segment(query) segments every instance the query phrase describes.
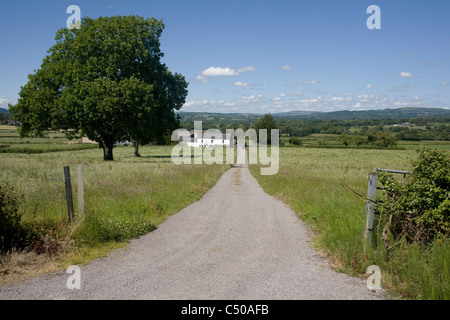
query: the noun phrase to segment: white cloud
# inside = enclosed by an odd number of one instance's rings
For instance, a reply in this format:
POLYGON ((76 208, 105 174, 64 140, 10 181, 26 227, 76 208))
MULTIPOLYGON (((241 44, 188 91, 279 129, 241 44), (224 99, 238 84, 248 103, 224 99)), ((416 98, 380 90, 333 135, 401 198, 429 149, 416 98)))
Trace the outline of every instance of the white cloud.
POLYGON ((442 87, 443 86, 447 86, 449 84, 446 82, 441 82, 442 87))
POLYGON ((407 72, 401 72, 399 73, 401 74, 395 75, 395 77, 404 78, 410 78, 414 76, 411 73, 407 72))
POLYGON ((351 106, 351 110, 358 109, 362 108, 361 107, 361 103, 359 102, 358 101, 355 105, 351 106))
POLYGON ((402 92, 398 97, 392 96, 386 94, 380 95, 368 93, 359 95, 354 93, 348 92, 338 95, 328 96, 320 94, 315 90, 315 95, 307 96, 303 92, 311 88, 308 87, 294 93, 287 92, 268 97, 261 94, 252 93, 227 100, 223 99, 190 101, 183 106, 183 111, 211 112, 234 112, 231 108, 238 108, 239 112, 260 113, 264 111, 275 112, 279 112, 299 110, 322 111, 357 110, 367 110, 406 107, 424 107, 435 106, 439 108, 448 106, 439 101, 439 97, 421 96, 415 94, 407 95, 404 92, 411 88, 407 85, 392 86, 392 91, 402 92))
POLYGON ((17 101, 15 101, 3 98, 0 98, 0 108, 8 109, 8 104, 12 104, 13 105, 17 103, 17 101))
POLYGON ((186 102, 183 106, 184 107, 190 107, 194 105, 195 103, 195 101, 188 101, 190 102, 186 102))
POLYGON ((235 70, 228 67, 224 68, 220 67, 210 67, 202 71, 201 74, 196 77, 196 81, 197 80, 203 83, 207 83, 209 82, 211 78, 218 77, 228 77, 237 76, 241 74, 241 73, 255 71, 255 67, 254 67, 248 66, 250 67, 246 67, 235 70))
POLYGON ((410 104, 405 100, 403 99, 399 99, 395 101, 394 100, 393 105, 396 107, 406 107, 410 104))
POLYGON ((437 62, 433 61, 425 61, 421 63, 424 65, 426 65, 432 67, 440 67, 440 66, 437 62))
POLYGON ((202 75, 198 75, 196 78, 196 80, 197 80, 203 83, 207 83, 209 82, 209 78, 202 75))
POLYGON ((213 67, 209 67, 201 72, 201 75, 205 77, 224 76, 235 76, 239 75, 239 72, 230 68, 213 67))
POLYGON ((390 91, 395 92, 407 92, 410 86, 407 84, 401 84, 397 85, 394 85, 390 90, 390 91))
POLYGON ((288 65, 286 65, 278 67, 283 70, 291 70, 292 68, 292 67, 288 65))
POLYGON ((372 89, 373 88, 372 84, 368 84, 366 87, 366 89, 372 89))
POLYGON ((292 87, 296 87, 294 86, 301 85, 308 86, 318 84, 323 84, 327 82, 327 80, 306 80, 302 81, 299 81, 291 83, 285 83, 285 86, 292 87))
POLYGON ((238 69, 237 72, 239 74, 245 72, 251 72, 256 70, 256 68, 251 66, 247 67, 246 67, 238 69))
POLYGON ((232 83, 234 84, 232 85, 236 86, 240 86, 245 87, 250 86, 248 85, 250 84, 239 81, 237 81, 232 83))

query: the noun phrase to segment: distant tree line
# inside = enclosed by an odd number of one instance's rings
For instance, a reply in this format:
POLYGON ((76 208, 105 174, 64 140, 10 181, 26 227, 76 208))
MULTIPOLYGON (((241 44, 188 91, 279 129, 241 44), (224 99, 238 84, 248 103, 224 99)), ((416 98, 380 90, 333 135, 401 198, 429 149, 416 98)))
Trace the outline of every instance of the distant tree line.
MULTIPOLYGON (((430 140, 443 141, 450 141, 450 117, 440 117, 428 118, 422 117, 403 119, 374 119, 340 120, 300 119, 286 117, 278 117, 274 116, 277 128, 279 128, 281 135, 292 138, 292 144, 299 144, 299 140, 294 138, 306 137, 315 134, 333 134, 342 136, 340 139, 343 144, 351 144, 358 145, 367 144, 382 145, 388 143, 392 146, 397 140, 416 141, 430 140)), ((203 129, 219 128, 223 133, 228 129, 235 129, 240 128, 246 130, 253 127, 261 117, 260 115, 242 114, 226 114, 188 113, 180 113, 180 126, 185 129, 192 130, 194 125, 194 121, 202 121, 203 129)))
POLYGON ((304 137, 319 133, 324 134, 341 134, 353 132, 362 135, 376 134, 381 131, 388 131, 395 134, 399 140, 450 140, 450 117, 444 117, 440 118, 423 118, 401 119, 376 119, 354 120, 307 120, 283 119, 275 118, 282 134, 287 136, 304 137))
POLYGON ((1 112, 0 113, 0 124, 7 124, 8 119, 9 120, 13 120, 11 119, 13 118, 11 113, 1 112))

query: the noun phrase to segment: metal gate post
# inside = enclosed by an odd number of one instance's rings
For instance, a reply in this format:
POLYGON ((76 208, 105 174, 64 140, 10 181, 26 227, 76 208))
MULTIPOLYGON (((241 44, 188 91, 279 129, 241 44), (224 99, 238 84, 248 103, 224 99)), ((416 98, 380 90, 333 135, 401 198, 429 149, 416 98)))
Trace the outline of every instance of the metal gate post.
POLYGON ((372 236, 374 216, 375 204, 378 177, 376 173, 372 173, 374 174, 369 174, 369 178, 367 198, 366 202, 365 215, 364 236, 369 246, 372 246, 372 236))

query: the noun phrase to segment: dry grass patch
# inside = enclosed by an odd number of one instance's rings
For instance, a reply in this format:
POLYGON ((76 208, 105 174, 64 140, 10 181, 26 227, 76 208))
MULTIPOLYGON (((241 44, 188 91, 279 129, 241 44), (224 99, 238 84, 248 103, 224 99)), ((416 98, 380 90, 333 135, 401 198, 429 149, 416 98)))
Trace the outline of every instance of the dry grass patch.
POLYGON ((62 268, 62 264, 56 259, 44 254, 38 254, 29 250, 17 250, 13 249, 5 254, 0 256, 0 286, 10 285, 17 282, 23 281, 29 278, 60 270, 62 268))

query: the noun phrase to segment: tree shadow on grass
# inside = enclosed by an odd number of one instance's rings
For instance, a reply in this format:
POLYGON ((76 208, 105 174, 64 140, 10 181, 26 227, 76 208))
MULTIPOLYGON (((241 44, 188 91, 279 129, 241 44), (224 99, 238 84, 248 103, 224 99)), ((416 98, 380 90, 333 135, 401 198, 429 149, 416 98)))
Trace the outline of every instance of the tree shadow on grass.
MULTIPOLYGON (((151 163, 172 163, 172 156, 170 155, 142 155, 139 157, 134 157, 131 159, 140 159, 136 161, 142 162, 151 163)), ((196 158, 196 156, 192 155, 190 157, 192 159, 196 158)), ((185 157, 188 158, 190 158, 189 157, 185 157)))

